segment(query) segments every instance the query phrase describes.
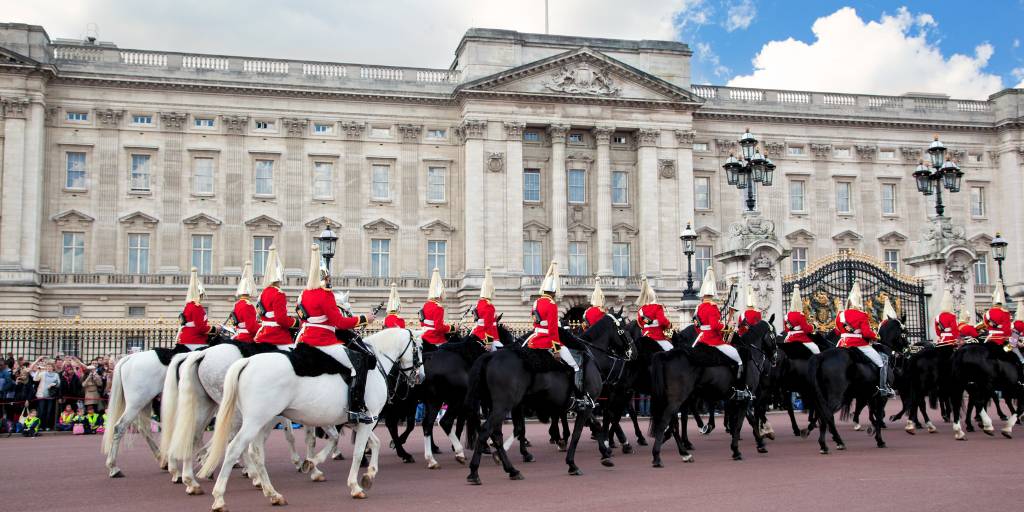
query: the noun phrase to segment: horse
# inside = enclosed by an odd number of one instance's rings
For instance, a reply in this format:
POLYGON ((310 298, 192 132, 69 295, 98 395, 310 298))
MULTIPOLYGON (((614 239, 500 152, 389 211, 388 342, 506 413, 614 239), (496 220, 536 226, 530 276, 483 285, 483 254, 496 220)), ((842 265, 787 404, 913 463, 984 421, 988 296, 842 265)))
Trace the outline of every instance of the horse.
MULTIPOLYGON (((774 394, 777 399, 781 401, 788 414, 794 436, 806 438, 816 425, 816 408, 814 404, 814 394, 808 372, 808 364, 810 357, 814 355, 801 343, 784 343, 779 343, 778 359, 773 369, 772 388, 769 392, 774 394), (793 403, 790 396, 793 392, 798 393, 801 397, 808 415, 808 426, 800 430, 793 408, 793 403)), ((815 332, 808 335, 822 351, 835 345, 829 345, 821 333, 815 332)), ((766 397, 770 393, 764 393, 766 397)))
POLYGON ((952 365, 953 428, 955 439, 964 441, 966 437, 960 424, 961 418, 961 403, 964 392, 968 393, 968 404, 973 406, 981 416, 983 432, 990 436, 994 434, 994 428, 986 410, 987 404, 995 395, 996 391, 1001 391, 1010 413, 1001 433, 1005 438, 1012 438, 1012 428, 1018 420, 1017 414, 1020 401, 1024 396, 1020 383, 1024 378, 1021 366, 1015 356, 1004 351, 1003 347, 985 342, 966 344, 959 348, 953 356, 952 365), (1015 408, 1014 399, 1018 401, 1015 408))
MULTIPOLYGON (((212 494, 214 498, 212 509, 216 512, 225 510, 224 495, 233 463, 249 445, 258 446, 257 459, 261 459, 263 447, 276 416, 283 415, 310 427, 315 426, 328 427, 348 422, 347 385, 340 374, 325 374, 314 377, 299 377, 285 354, 265 353, 237 361, 230 366, 224 381, 224 395, 217 413, 217 418, 232 418, 237 413, 241 414, 241 426, 229 444, 228 439, 233 430, 231 422, 217 421, 209 453, 198 475, 203 478, 212 475, 218 463, 223 460, 212 494)), ((367 377, 365 401, 369 415, 378 416, 389 397, 392 382, 403 376, 410 383, 423 379, 421 358, 422 332, 402 329, 386 329, 366 338, 365 343, 374 350, 377 360, 376 371, 371 371, 367 377)), ((378 470, 380 441, 372 433, 373 425, 361 423, 355 427, 354 454, 363 454, 369 442, 370 451, 369 466, 361 481, 356 481, 362 457, 354 456, 347 481, 352 498, 366 499, 366 489, 370 488, 378 470)), ((284 497, 274 489, 261 460, 257 460, 258 472, 264 495, 275 505, 286 504, 284 497)))
MULTIPOLYGON (((825 441, 826 432, 830 432, 839 450, 844 450, 845 446, 836 428, 834 414, 842 408, 842 417, 848 417, 853 399, 868 405, 870 425, 869 434, 873 432, 877 446, 882 449, 886 446, 881 434, 884 424, 884 410, 887 398, 877 392, 879 369, 860 355, 854 355, 855 349, 843 349, 836 347, 810 358, 808 371, 815 394, 815 405, 818 411, 820 453, 828 455, 829 451, 825 441)), ((886 318, 878 328, 879 344, 885 352, 901 354, 908 345, 904 319, 886 318)))
POLYGON ((890 417, 890 421, 898 421, 906 414, 910 414, 904 431, 912 436, 921 425, 917 415, 919 411, 923 417, 929 433, 936 433, 937 429, 928 416, 926 399, 930 399, 933 404, 942 404, 943 409, 947 411, 952 400, 952 362, 955 351, 952 347, 943 347, 931 345, 921 346, 906 359, 901 378, 900 394, 904 405, 900 411, 890 417))

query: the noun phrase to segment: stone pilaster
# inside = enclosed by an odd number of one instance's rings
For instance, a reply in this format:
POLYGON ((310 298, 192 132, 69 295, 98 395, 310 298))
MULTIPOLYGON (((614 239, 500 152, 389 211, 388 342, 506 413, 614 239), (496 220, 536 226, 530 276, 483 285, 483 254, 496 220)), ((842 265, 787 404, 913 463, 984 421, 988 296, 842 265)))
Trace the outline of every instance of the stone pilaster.
MULTIPOLYGON (((695 221, 694 196, 693 156, 692 148, 695 136, 695 130, 674 130, 677 147, 676 151, 677 179, 677 202, 676 209, 678 213, 678 233, 681 234, 687 222, 695 221)), ((679 275, 685 279, 687 272, 685 257, 681 253, 682 248, 677 241, 674 245, 679 261, 679 275)))
POLYGON ((637 201, 639 229, 639 247, 633 248, 633 253, 637 255, 640 266, 640 273, 649 277, 658 277, 660 271, 659 230, 658 208, 659 202, 658 180, 659 174, 657 154, 657 145, 660 135, 660 130, 643 128, 638 131, 637 137, 638 147, 637 155, 638 165, 638 194, 637 201))
POLYGON ((523 273, 523 226, 524 222, 522 181, 523 167, 523 146, 522 141, 525 123, 519 122, 505 122, 504 126, 506 134, 505 197, 505 226, 506 234, 505 269, 507 273, 523 273))
POLYGON ((45 108, 41 102, 34 100, 28 106, 24 152, 23 188, 22 193, 25 201, 21 216, 22 227, 21 236, 21 252, 20 265, 23 270, 34 271, 39 268, 42 215, 44 199, 42 190, 45 156, 45 108))
POLYGON ((594 202, 594 206, 596 210, 596 234, 597 276, 612 276, 612 202, 611 179, 610 142, 614 127, 597 127, 592 130, 597 146, 597 184, 594 202))
MULTIPOLYGON (((281 121, 288 134, 285 145, 286 152, 282 179, 275 179, 274 192, 278 202, 283 206, 282 215, 285 226, 298 226, 302 224, 304 212, 309 205, 305 199, 311 192, 311 173, 306 171, 305 141, 303 137, 308 121, 304 119, 286 119, 281 121)), ((306 270, 309 258, 308 247, 311 241, 302 229, 282 229, 279 234, 280 238, 275 240, 284 262, 289 268, 306 270)))
MULTIPOLYGON (((246 218, 245 211, 246 170, 250 164, 245 149, 245 135, 249 121, 249 116, 230 115, 222 117, 225 133, 226 146, 219 168, 215 171, 224 173, 224 189, 215 191, 224 196, 224 204, 231 205, 225 209, 223 226, 221 227, 222 239, 218 245, 226 249, 225 256, 222 260, 224 266, 241 268, 246 260, 252 260, 251 247, 245 237, 243 222, 246 218), (233 250, 228 248, 238 248, 233 250)), ((262 273, 263 269, 255 269, 258 273, 262 273)))
POLYGON ((4 129, 3 165, 2 186, 2 202, 0 202, 0 266, 6 270, 22 270, 22 229, 21 214, 26 198, 22 195, 24 175, 21 171, 25 166, 25 144, 27 136, 26 125, 29 103, 27 99, 17 98, 4 98, 0 103, 0 110, 5 116, 4 129))
POLYGON ((160 177, 161 183, 159 200, 162 206, 161 221, 158 227, 160 246, 169 249, 160 252, 159 272, 176 273, 181 271, 181 263, 188 260, 186 255, 185 260, 180 252, 168 248, 180 247, 183 242, 181 222, 183 218, 181 207, 183 203, 182 199, 183 163, 184 156, 183 131, 188 118, 187 114, 172 112, 160 112, 161 127, 165 133, 164 138, 163 155, 158 155, 151 164, 160 177), (157 171, 157 161, 164 163, 157 171))
POLYGON ((119 248, 123 246, 118 240, 118 195, 124 191, 123 182, 118 180, 125 175, 119 173, 120 143, 120 132, 119 127, 124 114, 123 110, 97 109, 95 115, 99 129, 99 138, 94 158, 93 174, 96 178, 90 189, 96 198, 95 205, 96 218, 91 239, 93 247, 91 260, 95 263, 95 270, 102 273, 127 272, 127 267, 118 268, 117 264, 119 248))
POLYGON ((465 271, 467 275, 481 273, 484 269, 484 202, 479 200, 484 194, 484 147, 483 142, 487 129, 487 121, 479 120, 466 120, 457 128, 464 145, 464 189, 465 271))
POLYGON ((550 240, 552 257, 559 264, 560 272, 565 273, 568 265, 567 188, 566 159, 566 136, 570 125, 552 125, 547 129, 551 139, 551 198, 550 202, 551 226, 550 240))
POLYGON ((419 273, 419 266, 424 264, 425 260, 423 256, 427 247, 420 242, 420 230, 416 228, 420 217, 420 204, 426 196, 421 191, 427 189, 419 185, 425 182, 425 170, 420 168, 419 147, 420 135, 423 127, 419 125, 404 124, 397 127, 402 143, 400 147, 400 159, 396 164, 399 178, 400 190, 397 207, 401 221, 400 226, 397 252, 392 251, 393 263, 392 274, 407 277, 417 277, 419 273))

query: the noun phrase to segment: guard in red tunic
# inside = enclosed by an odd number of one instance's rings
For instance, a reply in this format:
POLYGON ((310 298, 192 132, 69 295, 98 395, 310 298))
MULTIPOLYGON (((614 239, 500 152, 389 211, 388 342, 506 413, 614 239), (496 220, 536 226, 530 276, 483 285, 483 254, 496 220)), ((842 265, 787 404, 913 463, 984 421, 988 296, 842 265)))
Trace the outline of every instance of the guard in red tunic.
POLYGON ((699 332, 694 345, 699 343, 715 348, 737 364, 737 369, 733 384, 733 399, 740 400, 748 400, 752 397, 744 380, 744 367, 742 359, 737 350, 723 339, 723 331, 725 327, 721 318, 721 312, 715 301, 717 294, 717 281, 713 268, 709 266, 706 271, 701 285, 700 294, 703 300, 696 310, 692 321, 699 332))
MULTIPOLYGON (((319 247, 315 244, 311 248, 311 258, 306 287, 299 299, 297 307, 304 322, 297 341, 314 347, 329 355, 346 367, 351 369, 352 380, 348 399, 350 420, 370 424, 375 423, 375 418, 370 417, 366 410, 364 399, 366 377, 371 365, 367 363, 371 360, 365 346, 356 351, 353 346, 346 349, 345 344, 336 334, 337 330, 353 329, 374 321, 374 315, 348 316, 343 315, 336 301, 336 297, 329 288, 330 278, 325 268, 321 267, 319 247)), ((361 343, 356 336, 357 343, 361 343)))
POLYGON ((756 307, 756 299, 752 287, 748 284, 746 288, 746 307, 738 320, 737 334, 741 336, 745 335, 751 327, 762 321, 762 312, 756 307))
POLYGON ((428 299, 419 313, 421 325, 426 331, 421 338, 428 343, 423 348, 428 351, 447 342, 447 335, 451 330, 451 326, 445 324, 445 310, 441 303, 445 292, 438 268, 434 268, 432 274, 428 292, 428 299))
POLYGON ((955 347, 959 342, 959 322, 953 310, 953 300, 950 291, 946 288, 940 302, 940 313, 934 318, 934 327, 936 335, 936 340, 935 345, 938 347, 955 347))
POLYGON ((835 331, 840 337, 839 348, 857 348, 873 363, 879 367, 879 392, 882 396, 891 397, 895 394, 888 385, 888 375, 887 356, 878 352, 871 346, 871 342, 876 341, 878 337, 870 326, 868 314, 863 311, 863 300, 860 288, 859 282, 855 282, 848 297, 847 309, 839 313, 835 322, 835 331))
POLYGON ((235 328, 235 335, 231 338, 236 341, 250 343, 254 341, 254 337, 260 325, 256 308, 250 297, 255 294, 255 284, 253 278, 252 265, 251 261, 246 261, 236 291, 236 299, 229 321, 235 328))
POLYGON ((197 268, 193 267, 190 273, 190 278, 185 305, 183 311, 179 316, 181 326, 177 340, 177 343, 191 350, 195 350, 207 346, 209 342, 209 336, 215 329, 208 324, 206 310, 200 303, 205 294, 205 290, 199 278, 197 268))
POLYGON ((958 328, 959 338, 959 345, 970 341, 978 340, 980 337, 977 327, 971 322, 972 320, 971 311, 964 307, 960 313, 958 328))
POLYGON ((646 276, 641 279, 641 285, 636 304, 638 305, 637 322, 642 331, 642 339, 647 338, 657 343, 662 350, 667 351, 673 348, 667 334, 671 327, 671 323, 665 314, 664 307, 657 302, 657 297, 646 276))
POLYGON ((299 320, 293 317, 288 316, 288 299, 284 292, 280 289, 280 285, 284 278, 283 273, 283 266, 278 256, 276 246, 272 245, 267 255, 266 263, 263 278, 266 285, 260 295, 258 303, 261 324, 255 338, 256 343, 267 343, 275 345, 281 350, 290 350, 295 346, 290 329, 298 326, 299 320))
POLYGON ((600 279, 598 276, 595 280, 595 286, 590 301, 590 306, 584 311, 583 319, 586 327, 588 328, 594 325, 604 317, 606 313, 604 309, 605 303, 605 297, 600 286, 600 279))
POLYGON ((401 304, 400 298, 398 294, 396 283, 392 283, 389 296, 386 307, 387 313, 383 323, 384 328, 406 328, 406 321, 399 315, 401 304))
POLYGON ((584 391, 584 373, 568 348, 561 344, 559 332, 560 325, 558 308, 555 299, 560 289, 560 278, 556 262, 552 261, 542 283, 540 290, 540 296, 534 303, 532 311, 534 322, 534 329, 526 343, 527 347, 531 349, 548 351, 557 350, 560 358, 574 370, 574 387, 578 407, 594 407, 594 400, 584 391))
POLYGON ((816 343, 812 340, 810 336, 815 330, 813 326, 808 321, 803 312, 803 304, 799 285, 794 285, 789 311, 785 316, 783 333, 785 337, 785 343, 801 343, 813 354, 819 354, 820 350, 816 343))
POLYGON ((1017 342, 1016 347, 1019 347, 1021 343, 1024 343, 1024 300, 1018 298, 1016 306, 1016 310, 1012 324, 1013 337, 1016 338, 1017 342))
POLYGON ((1004 346, 1010 343, 1012 348, 1007 350, 1013 352, 1024 365, 1024 358, 1016 345, 1011 343, 1011 338, 1013 327, 1013 320, 1009 311, 1004 307, 1005 303, 1005 295, 1003 282, 998 281, 992 297, 993 306, 985 313, 983 323, 988 332, 987 342, 1000 346, 1004 346))
POLYGON ((493 344, 494 349, 500 348, 502 345, 498 339, 498 333, 496 319, 496 309, 491 301, 494 293, 494 288, 493 279, 490 267, 485 268, 485 275, 481 287, 480 297, 473 311, 475 322, 475 326, 471 334, 486 346, 493 344))

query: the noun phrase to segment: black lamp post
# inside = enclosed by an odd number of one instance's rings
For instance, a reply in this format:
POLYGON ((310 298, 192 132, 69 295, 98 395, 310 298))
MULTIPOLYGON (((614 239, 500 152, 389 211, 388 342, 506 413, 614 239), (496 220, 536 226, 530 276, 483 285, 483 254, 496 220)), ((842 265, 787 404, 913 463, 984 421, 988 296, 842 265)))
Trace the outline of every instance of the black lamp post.
POLYGON ((992 251, 993 257, 997 263, 998 267, 998 276, 1000 281, 1003 282, 1003 262, 1006 257, 1006 249, 1009 243, 998 233, 996 233, 996 237, 989 243, 992 251))
POLYGON ((926 196, 936 195, 936 214, 941 217, 944 212, 944 206, 942 200, 942 189, 944 188, 951 193, 956 193, 960 191, 962 178, 964 173, 958 165, 950 160, 946 160, 945 156, 947 149, 936 136, 927 151, 930 159, 930 168, 922 161, 913 173, 919 191, 926 196))
POLYGON ((746 203, 747 211, 755 211, 756 201, 753 190, 758 182, 769 188, 773 181, 773 175, 776 165, 769 159, 760 153, 757 147, 757 140, 747 129, 738 142, 741 148, 741 158, 737 159, 734 155, 730 155, 723 167, 727 174, 727 181, 729 185, 741 190, 746 189, 747 193, 746 203))
POLYGON ((330 230, 330 224, 326 224, 324 229, 321 233, 318 238, 321 254, 324 259, 328 271, 328 275, 330 275, 330 266, 331 260, 335 254, 336 244, 338 237, 330 230))
POLYGON ((692 229, 690 221, 688 222, 680 237, 683 243, 684 252, 687 257, 687 286, 683 295, 683 300, 692 300, 697 298, 697 294, 693 287, 692 257, 695 252, 695 242, 698 237, 697 233, 692 229))

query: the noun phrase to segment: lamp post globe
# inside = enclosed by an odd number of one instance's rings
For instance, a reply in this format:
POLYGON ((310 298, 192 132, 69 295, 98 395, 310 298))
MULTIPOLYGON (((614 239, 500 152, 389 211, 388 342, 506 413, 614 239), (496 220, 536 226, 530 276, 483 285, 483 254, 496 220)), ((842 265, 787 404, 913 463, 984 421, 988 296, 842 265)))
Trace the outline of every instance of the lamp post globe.
POLYGON ((997 232, 995 238, 990 243, 990 247, 992 251, 992 257, 996 260, 998 267, 999 280, 1003 281, 1003 275, 1002 264, 1006 257, 1006 251, 1008 244, 1007 240, 1002 237, 1000 233, 997 232))
POLYGON ((727 183, 741 190, 746 190, 746 212, 752 212, 756 210, 756 196, 754 188, 759 184, 766 186, 771 186, 773 182, 773 175, 776 165, 759 150, 757 140, 747 128, 738 141, 741 149, 741 158, 736 158, 732 153, 722 166, 726 173, 727 183))
POLYGON ((324 229, 317 238, 320 248, 321 255, 324 259, 329 272, 331 260, 335 254, 336 245, 338 238, 330 228, 330 224, 327 224, 324 229))
POLYGON ((688 222, 680 237, 683 243, 684 252, 687 257, 687 285, 683 295, 683 300, 692 300, 697 298, 697 294, 693 287, 692 257, 695 252, 695 243, 698 237, 697 233, 694 231, 690 222, 688 222))

